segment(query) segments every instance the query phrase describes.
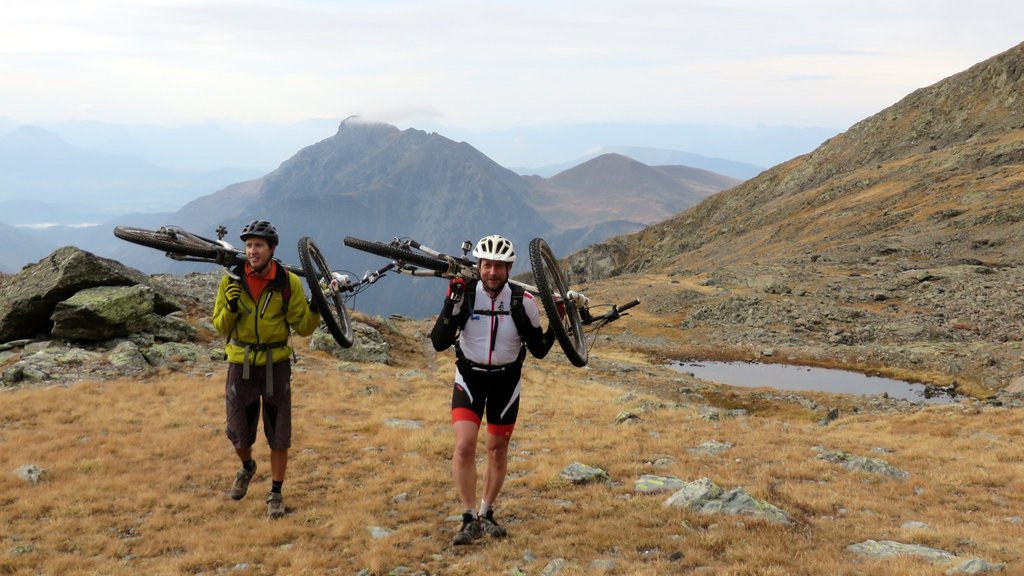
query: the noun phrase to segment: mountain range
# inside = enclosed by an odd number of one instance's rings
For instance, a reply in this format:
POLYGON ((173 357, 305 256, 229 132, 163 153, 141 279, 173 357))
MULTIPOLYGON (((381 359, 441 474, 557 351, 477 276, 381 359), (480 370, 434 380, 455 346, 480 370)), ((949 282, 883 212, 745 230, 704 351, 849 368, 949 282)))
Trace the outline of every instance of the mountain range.
MULTIPOLYGON (((358 276, 383 264, 380 258, 345 248, 340 241, 347 235, 385 241, 397 236, 411 236, 442 251, 455 251, 464 242, 497 232, 511 236, 524 251, 531 237, 543 236, 563 255, 610 236, 631 232, 668 217, 718 191, 739 184, 739 179, 685 166, 649 166, 619 154, 604 154, 552 177, 522 176, 501 166, 465 142, 455 142, 439 134, 350 118, 340 123, 336 135, 305 147, 266 176, 233 183, 214 193, 202 195, 173 212, 136 212, 120 216, 93 227, 58 226, 21 234, 33 249, 18 248, 16 256, 0 249, 0 265, 11 271, 28 261, 42 257, 50 247, 70 244, 119 260, 147 272, 181 272, 203 267, 171 261, 150 250, 119 241, 109 232, 115 224, 154 228, 171 223, 210 237, 220 224, 235 232, 253 218, 271 218, 282 232, 281 259, 297 264, 295 248, 300 235, 316 239, 331 264, 358 276)), ((362 310, 378 313, 389 311, 421 315, 429 312, 430 295, 399 280, 380 284, 360 297, 362 310), (402 302, 399 310, 385 310, 384 302, 402 302)), ((54 138, 43 131, 20 128, 7 138, 33 136, 53 146, 54 138)), ((516 270, 529 269, 525 257, 516 270)), ((13 236, 26 229, 6 230, 13 236)))
MULTIPOLYGON (((530 238, 546 237, 555 249, 565 254, 598 240, 637 229, 667 217, 717 191, 735 185, 739 180, 700 170, 677 167, 650 167, 620 155, 605 155, 549 179, 522 176, 497 164, 467 143, 455 142, 439 134, 352 119, 342 122, 334 136, 307 147, 265 177, 233 185, 193 201, 167 217, 165 221, 196 231, 211 231, 221 225, 236 231, 255 216, 272 219, 282 235, 281 258, 297 263, 295 247, 300 236, 312 236, 332 265, 357 277, 384 264, 381 258, 343 247, 342 240, 346 235, 385 242, 395 237, 411 237, 442 252, 455 252, 465 240, 473 241, 488 234, 501 233, 513 239, 523 255, 530 238)), ((395 280, 380 283, 361 297, 360 309, 375 313, 394 312, 417 315, 430 314, 436 295, 406 283, 423 280, 395 280)), ((110 253, 115 258, 146 271, 181 270, 169 261, 154 263, 152 251, 143 254, 123 242, 110 253)), ((527 271, 529 263, 523 258, 514 270, 527 271)))

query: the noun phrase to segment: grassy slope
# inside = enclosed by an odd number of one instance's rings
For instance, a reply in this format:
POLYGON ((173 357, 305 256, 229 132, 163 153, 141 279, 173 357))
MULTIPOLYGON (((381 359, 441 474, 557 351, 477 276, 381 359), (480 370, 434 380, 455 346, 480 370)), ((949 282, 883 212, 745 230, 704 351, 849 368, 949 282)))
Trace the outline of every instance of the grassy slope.
MULTIPOLYGON (((698 403, 665 401, 647 393, 654 389, 705 389, 704 384, 656 365, 604 339, 586 369, 574 369, 555 349, 545 361, 528 361, 523 408, 510 452, 510 472, 497 511, 510 530, 510 539, 463 548, 449 546, 458 506, 450 480, 451 435, 447 416, 452 357, 425 352, 421 325, 407 321, 395 366, 341 363, 319 352, 303 351, 294 377, 297 422, 286 490, 287 517, 270 522, 262 499, 269 484, 267 451, 261 437, 256 453, 261 469, 248 497, 238 503, 225 497, 237 464, 223 432, 222 371, 196 376, 169 374, 144 381, 85 382, 66 387, 0 391, 0 545, 0 574, 100 573, 105 574, 352 574, 364 567, 383 575, 400 566, 435 574, 538 573, 553 558, 568 559, 566 574, 600 573, 590 562, 614 559, 621 574, 666 574, 704 567, 717 574, 940 574, 947 568, 912 559, 865 561, 843 550, 849 543, 888 539, 933 546, 964 556, 1017 565, 1022 538, 1019 526, 1006 520, 1024 510, 1024 482, 1020 474, 1024 413, 965 404, 930 408, 915 414, 844 417, 825 429, 815 424, 816 415, 792 410, 713 422, 699 417, 698 403), (734 517, 705 516, 660 505, 668 495, 634 495, 633 482, 644 474, 672 475, 688 481, 708 477, 726 489, 738 486, 788 511, 799 523, 789 529, 734 517), (816 445, 884 459, 911 475, 905 482, 850 471, 814 458, 816 445), (577 487, 559 479, 560 469, 575 461, 607 469, 612 483, 577 487), (30 462, 48 470, 45 481, 31 486, 12 474, 16 467, 30 462), (710 439, 735 445, 719 456, 696 455, 687 450, 710 439), (420 421, 422 429, 406 429, 388 425, 388 418, 420 421), (641 416, 630 424, 614 424, 625 409, 641 416), (374 525, 395 531, 385 539, 371 537, 374 525), (927 522, 928 529, 901 529, 910 520, 927 522), (652 461, 667 455, 674 463, 655 469, 652 461)), ((607 333, 654 334, 658 328, 643 313, 607 329, 607 333)))

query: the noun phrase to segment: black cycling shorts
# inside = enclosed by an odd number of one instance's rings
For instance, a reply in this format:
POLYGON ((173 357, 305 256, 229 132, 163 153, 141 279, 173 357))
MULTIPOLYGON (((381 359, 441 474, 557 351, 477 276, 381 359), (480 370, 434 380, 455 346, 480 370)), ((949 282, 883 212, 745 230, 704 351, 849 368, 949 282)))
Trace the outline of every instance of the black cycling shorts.
POLYGON ((250 367, 250 378, 246 380, 242 379, 243 368, 241 364, 229 363, 225 389, 227 423, 226 433, 232 444, 237 450, 251 447, 255 442, 261 409, 262 408, 264 434, 271 449, 280 450, 289 448, 292 434, 292 414, 290 382, 291 371, 289 360, 273 363, 273 395, 269 399, 264 395, 266 368, 262 365, 250 367))
POLYGON ((488 370, 478 367, 473 367, 466 361, 460 359, 457 363, 458 374, 454 386, 451 404, 452 410, 452 421, 471 421, 479 425, 486 414, 488 432, 493 435, 510 436, 514 428, 518 414, 521 386, 522 362, 515 362, 497 370, 488 370))

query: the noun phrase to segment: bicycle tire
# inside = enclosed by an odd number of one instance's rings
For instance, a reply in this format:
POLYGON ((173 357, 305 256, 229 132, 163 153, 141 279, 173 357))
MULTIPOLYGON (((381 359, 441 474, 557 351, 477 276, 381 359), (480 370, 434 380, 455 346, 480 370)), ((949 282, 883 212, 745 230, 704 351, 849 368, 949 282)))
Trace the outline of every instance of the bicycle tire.
POLYGON ((152 230, 123 226, 116 226, 113 232, 116 237, 140 245, 180 255, 201 258, 217 259, 219 246, 207 240, 177 228, 171 227, 163 227, 158 230, 152 230))
POLYGON ((549 323, 565 355, 574 366, 583 367, 588 363, 588 347, 581 317, 575 302, 567 298, 568 286, 563 273, 549 245, 541 238, 535 238, 530 242, 529 253, 534 280, 549 323), (558 313, 558 300, 564 302, 564 317, 558 313))
POLYGON ((449 269, 449 264, 446 260, 411 250, 376 241, 371 241, 353 237, 344 237, 344 244, 350 247, 401 262, 412 264, 435 271, 444 272, 449 269))
POLYGON ((298 243, 299 256, 306 281, 311 293, 311 298, 320 311, 322 320, 337 343, 344 348, 351 347, 354 342, 354 337, 350 317, 341 295, 328 289, 332 278, 332 272, 322 253, 310 237, 302 237, 298 243))

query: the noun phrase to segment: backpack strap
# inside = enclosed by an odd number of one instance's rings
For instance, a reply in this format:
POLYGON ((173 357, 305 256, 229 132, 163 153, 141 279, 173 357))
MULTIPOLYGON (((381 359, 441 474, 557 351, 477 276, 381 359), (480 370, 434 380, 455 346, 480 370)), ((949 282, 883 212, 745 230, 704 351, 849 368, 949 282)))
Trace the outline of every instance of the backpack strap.
MULTIPOLYGON (((512 318, 520 337, 524 338, 532 324, 526 314, 523 304, 525 290, 521 285, 509 283, 511 293, 509 314, 512 318)), ((473 280, 467 283, 460 312, 459 329, 463 330, 471 315, 475 313, 484 313, 484 311, 474 311, 477 280, 473 280)))
POLYGON ((515 324, 520 337, 525 339, 525 335, 528 333, 528 329, 531 325, 530 321, 526 314, 523 304, 525 289, 520 285, 510 283, 511 293, 510 314, 515 324))
POLYGON ((473 309, 475 305, 475 297, 478 280, 470 280, 466 285, 463 294, 458 325, 460 331, 464 329, 468 321, 473 313, 473 309))

